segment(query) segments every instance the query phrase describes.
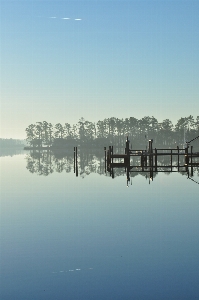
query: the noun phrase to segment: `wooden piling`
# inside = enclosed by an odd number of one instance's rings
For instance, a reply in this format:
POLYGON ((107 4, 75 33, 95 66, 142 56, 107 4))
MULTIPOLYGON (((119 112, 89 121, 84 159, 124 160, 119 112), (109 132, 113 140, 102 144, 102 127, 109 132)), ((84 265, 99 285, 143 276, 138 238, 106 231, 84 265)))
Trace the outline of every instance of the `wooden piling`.
POLYGON ((177 162, 178 170, 179 173, 179 146, 177 146, 177 151, 178 155, 177 153, 178 157, 178 164, 177 162))
POLYGON ((74 149, 74 174, 75 172, 75 162, 76 158, 75 151, 75 146, 74 149))
POLYGON ((157 172, 157 149, 155 147, 155 172, 157 172))
POLYGON ((145 151, 145 168, 147 168, 147 156, 145 151))
POLYGON ((109 146, 109 168, 111 168, 111 146, 109 146))
POLYGON ((191 177, 193 177, 193 163, 192 159, 193 153, 193 146, 191 146, 191 177))
POLYGON ((171 150, 171 173, 172 171, 172 148, 171 150))
POLYGON ((193 150, 193 146, 191 146, 191 166, 192 164, 192 160, 193 150))
POLYGON ((105 155, 105 174, 107 170, 107 158, 106 151, 106 147, 104 147, 105 155))
POLYGON ((77 146, 75 150, 76 150, 76 178, 78 175, 78 168, 77 155, 77 146))
POLYGON ((188 166, 189 162, 188 148, 188 145, 185 149, 185 166, 188 166))
POLYGON ((144 159, 143 150, 141 153, 141 163, 142 171, 144 171, 144 159))

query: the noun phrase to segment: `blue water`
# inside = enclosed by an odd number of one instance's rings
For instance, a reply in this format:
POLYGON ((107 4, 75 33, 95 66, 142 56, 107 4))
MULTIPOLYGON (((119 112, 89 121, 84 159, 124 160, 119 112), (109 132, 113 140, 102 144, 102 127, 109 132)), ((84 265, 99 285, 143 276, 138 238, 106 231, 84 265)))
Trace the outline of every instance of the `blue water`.
POLYGON ((160 173, 150 185, 144 177, 139 175, 134 178, 129 188, 126 187, 126 178, 122 176, 112 179, 108 176, 100 175, 92 173, 84 178, 75 177, 74 173, 54 173, 46 177, 30 173, 26 168, 25 155, 16 155, 12 157, 0 157, 0 247, 0 299, 4 300, 11 299, 19 300, 32 299, 86 299, 199 299, 199 287, 198 283, 199 273, 199 185, 177 173, 167 175, 160 173))

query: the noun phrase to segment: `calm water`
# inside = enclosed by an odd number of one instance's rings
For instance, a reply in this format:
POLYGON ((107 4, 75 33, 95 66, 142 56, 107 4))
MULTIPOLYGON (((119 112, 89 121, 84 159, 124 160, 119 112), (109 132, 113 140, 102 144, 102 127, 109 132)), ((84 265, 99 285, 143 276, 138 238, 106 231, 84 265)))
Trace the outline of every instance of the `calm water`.
MULTIPOLYGON (((0 157, 0 195, 1 199, 0 210, 0 258, 1 262, 0 273, 0 299, 4 300, 11 299, 53 299, 165 299, 198 299, 199 291, 199 185, 177 173, 166 175, 160 172, 151 184, 141 175, 134 177, 129 188, 126 187, 126 180, 124 176, 118 176, 114 180, 110 177, 93 173, 83 175, 76 178, 74 172, 54 172, 48 176, 44 176, 32 173, 27 169, 27 154, 19 155, 0 157)), ((193 178, 198 181, 198 176, 193 178)))

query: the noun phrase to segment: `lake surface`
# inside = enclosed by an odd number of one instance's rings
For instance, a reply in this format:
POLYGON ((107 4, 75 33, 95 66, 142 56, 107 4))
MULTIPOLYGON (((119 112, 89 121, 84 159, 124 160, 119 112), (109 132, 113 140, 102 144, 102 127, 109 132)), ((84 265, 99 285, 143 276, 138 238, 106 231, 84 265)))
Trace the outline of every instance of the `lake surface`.
POLYGON ((149 185, 149 179, 141 175, 134 176, 127 189, 125 176, 118 176, 114 179, 100 171, 99 163, 93 160, 91 168, 80 170, 77 178, 73 172, 71 157, 66 168, 59 167, 63 160, 59 161, 51 174, 45 176, 28 162, 28 153, 17 155, 0 157, 0 196, 1 200, 0 209, 0 258, 1 262, 0 273, 0 299, 4 300, 13 299, 53 299, 115 299, 198 299, 199 291, 199 187, 197 183, 199 178, 196 173, 193 178, 196 182, 188 179, 186 175, 175 173, 168 175, 160 172, 149 185))

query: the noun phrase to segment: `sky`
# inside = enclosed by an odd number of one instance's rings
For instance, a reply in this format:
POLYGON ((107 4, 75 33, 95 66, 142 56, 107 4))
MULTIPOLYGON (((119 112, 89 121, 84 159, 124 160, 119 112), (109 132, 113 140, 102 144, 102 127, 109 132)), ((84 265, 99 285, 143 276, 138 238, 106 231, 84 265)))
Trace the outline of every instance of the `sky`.
POLYGON ((93 122, 111 117, 124 118, 135 117, 139 119, 145 116, 154 116, 159 122, 168 118, 175 124, 179 118, 191 115, 195 118, 199 115, 199 62, 198 58, 199 48, 199 1, 152 0, 142 1, 109 0, 69 1, 27 0, 23 1, 17 0, 0 0, 0 138, 25 138, 25 128, 29 125, 41 121, 64 124, 65 123, 76 124, 81 117, 93 122))

